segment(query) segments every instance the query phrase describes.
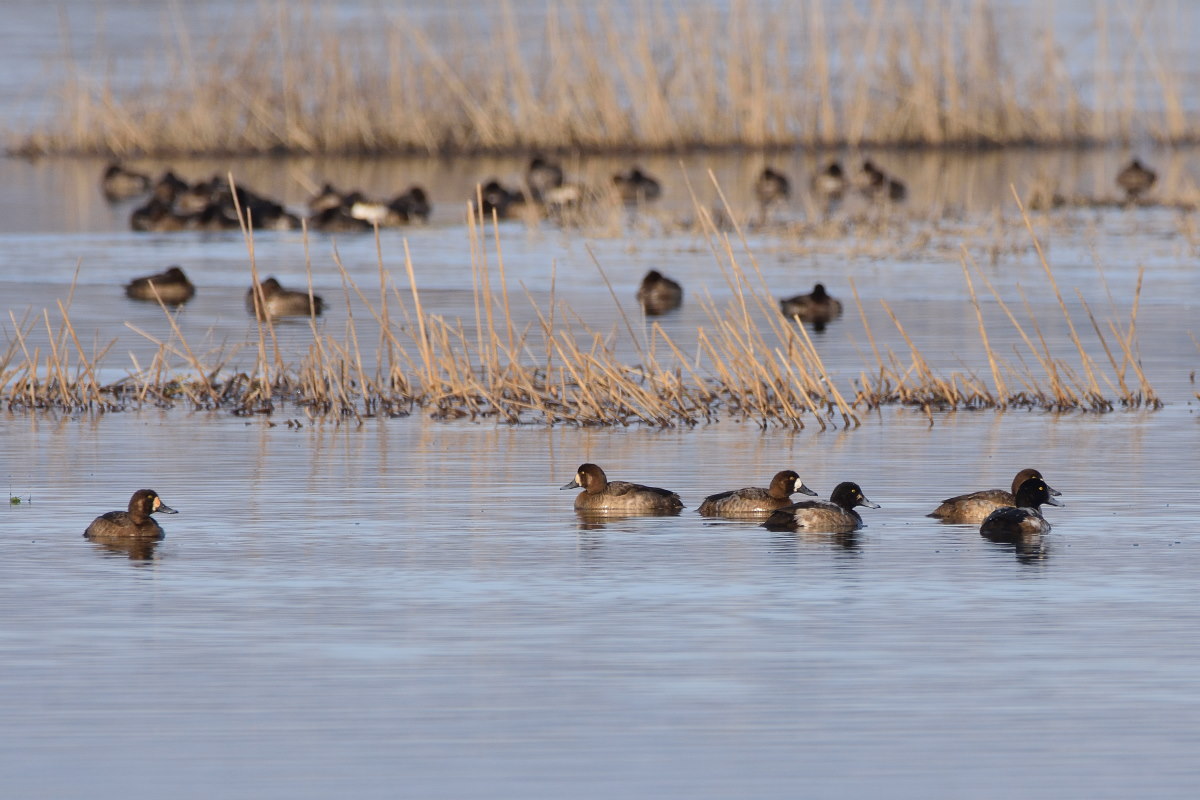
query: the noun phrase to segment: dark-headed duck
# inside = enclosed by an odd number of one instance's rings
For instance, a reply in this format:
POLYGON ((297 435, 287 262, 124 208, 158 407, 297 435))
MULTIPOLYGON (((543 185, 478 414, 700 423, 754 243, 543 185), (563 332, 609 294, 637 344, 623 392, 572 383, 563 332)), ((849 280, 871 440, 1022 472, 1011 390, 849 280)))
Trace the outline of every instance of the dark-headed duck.
POLYGON ((990 513, 983 521, 980 528, 980 533, 989 538, 1018 537, 1048 532, 1051 527, 1041 514, 1040 506, 1044 504, 1058 506, 1064 505, 1052 496, 1052 491, 1040 477, 1033 477, 1024 481, 1017 490, 1015 497, 1016 506, 1000 507, 990 513))
POLYGON ((834 489, 829 501, 803 501, 775 511, 763 525, 770 530, 781 530, 838 533, 852 532, 862 527, 862 519, 854 509, 859 506, 876 509, 881 507, 868 500, 858 485, 852 482, 843 482, 834 489))
POLYGON ((823 284, 817 283, 811 293, 794 296, 780 301, 781 312, 788 318, 797 317, 802 321, 813 325, 815 329, 820 330, 828 323, 843 313, 842 302, 828 294, 823 284))

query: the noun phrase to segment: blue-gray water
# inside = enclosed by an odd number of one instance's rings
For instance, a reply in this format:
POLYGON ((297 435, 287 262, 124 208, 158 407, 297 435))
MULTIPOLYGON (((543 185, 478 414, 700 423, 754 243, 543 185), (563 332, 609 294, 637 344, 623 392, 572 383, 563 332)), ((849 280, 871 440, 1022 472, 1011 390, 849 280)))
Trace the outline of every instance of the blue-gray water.
MULTIPOLYGON (((755 797, 1192 798, 1199 777, 1200 519, 1195 323, 1200 285, 1197 212, 1153 207, 1061 210, 1033 222, 1085 348, 1115 382, 1079 297, 1088 302, 1114 352, 1143 267, 1136 354, 1165 408, 1107 414, 883 409, 852 430, 764 430, 732 420, 677 430, 515 427, 409 418, 313 423, 298 408, 250 418, 177 409, 79 416, 0 412, 0 472, 13 503, 0 513, 0 795, 23 798, 467 798, 755 797), (856 536, 792 535, 696 515, 705 494, 765 482, 789 466, 824 496, 841 480, 855 480, 882 509, 862 511, 868 526, 856 536), (1037 466, 1064 496, 1040 549, 1027 552, 924 517, 945 496, 1007 484, 1023 466, 1037 466), (679 517, 580 521, 561 487, 585 460, 602 464, 612 477, 676 489, 688 507, 679 517), (151 551, 114 551, 81 538, 87 523, 149 486, 181 513, 162 518, 168 537, 151 551)), ((879 155, 879 161, 910 181, 910 202, 869 224, 860 220, 835 233, 751 232, 748 242, 773 297, 807 290, 818 279, 847 300, 853 279, 879 346, 910 356, 880 302, 887 301, 934 370, 988 372, 960 264, 964 250, 1030 330, 1035 319, 1055 357, 1078 364, 1061 311, 1008 192, 1049 173, 1072 195, 1113 194, 1112 177, 1129 150, 879 155)), ((74 292, 69 317, 87 349, 116 340, 101 369, 113 381, 155 353, 147 335, 171 337, 161 310, 123 297, 124 281, 180 263, 200 288, 176 320, 188 341, 205 349, 257 341, 241 300, 250 276, 241 234, 144 235, 126 230, 131 204, 107 205, 98 191, 99 160, 0 161, 0 349, 12 342, 15 319, 60 321, 57 302, 74 292)), ((734 296, 706 241, 675 223, 696 213, 681 178, 690 177, 705 209, 715 204, 708 168, 741 210, 761 160, 724 155, 643 160, 666 181, 664 200, 642 219, 591 232, 507 224, 498 233, 518 325, 555 296, 602 333, 625 330, 605 280, 639 331, 632 294, 644 271, 655 267, 685 282, 685 307, 660 323, 691 354, 708 297, 721 308, 734 296)), ((328 160, 142 163, 199 178, 221 169, 295 207, 326 178, 377 193, 418 179, 432 189, 434 223, 381 236, 383 269, 406 296, 405 243, 427 311, 474 324, 470 244, 461 211, 477 179, 520 174, 517 159, 444 163, 328 160)), ((379 261, 372 236, 313 236, 308 251, 316 290, 332 301, 321 332, 371 325, 334 264, 333 247, 353 280, 377 293, 379 261)), ((813 342, 841 382, 876 362, 855 307, 813 342)), ((1200 166, 1195 151, 1146 148, 1164 198, 1194 197, 1200 166)), ((255 235, 258 270, 302 282, 307 249, 299 233, 255 235)), ((1034 360, 989 293, 977 284, 993 348, 1009 361, 1034 360)), ((772 159, 802 183, 825 156, 799 152, 772 159)), ((280 325, 285 352, 304 352, 308 326, 280 325)), ((601 159, 570 165, 595 180, 622 164, 601 159)), ((24 335, 43 351, 50 339, 41 321, 24 335)), ((812 220, 800 197, 782 214, 812 220)), ((734 236, 730 248, 749 273, 749 256, 734 236)), ((368 360, 378 338, 362 337, 368 360)))

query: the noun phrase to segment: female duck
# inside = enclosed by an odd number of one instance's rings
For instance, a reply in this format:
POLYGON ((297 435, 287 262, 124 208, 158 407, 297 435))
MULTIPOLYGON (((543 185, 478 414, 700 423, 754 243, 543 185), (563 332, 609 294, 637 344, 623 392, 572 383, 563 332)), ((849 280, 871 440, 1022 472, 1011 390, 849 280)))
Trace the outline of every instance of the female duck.
POLYGON ((656 270, 651 270, 645 276, 635 296, 647 315, 653 316, 663 314, 682 306, 683 290, 679 283, 663 275, 656 270))
MULTIPOLYGON (((1026 468, 1017 473, 1012 482, 1011 491, 999 489, 982 490, 949 498, 942 502, 929 516, 947 523, 972 524, 979 524, 993 511, 999 508, 1018 506, 1016 495, 1019 488, 1025 481, 1032 478, 1044 479, 1039 471, 1032 468, 1026 468)), ((1061 493, 1051 487, 1047 486, 1049 493, 1058 497, 1061 493)))
POLYGON ((126 285, 125 290, 127 296, 132 299, 145 301, 156 302, 160 299, 166 305, 180 305, 192 298, 196 289, 179 266, 172 266, 164 272, 135 279, 126 285))
POLYGON ((246 297, 247 310, 254 315, 260 303, 265 314, 257 314, 260 318, 264 316, 274 318, 289 316, 319 316, 324 310, 324 300, 319 296, 310 296, 308 292, 297 291, 284 289, 275 278, 270 277, 260 283, 261 298, 253 285, 248 291, 246 297))
POLYGON ((163 528, 149 516, 154 513, 174 514, 178 512, 163 503, 157 493, 152 490, 143 489, 134 493, 129 502, 127 511, 110 511, 96 518, 85 531, 84 536, 93 539, 160 539, 164 536, 163 528))
POLYGON ((1052 496, 1050 487, 1039 476, 1025 480, 1016 491, 1016 507, 1001 507, 991 512, 981 524, 980 533, 990 538, 1015 537, 1048 532, 1051 528, 1050 523, 1045 520, 1040 511, 1040 506, 1044 504, 1059 506, 1064 505, 1052 496))
POLYGON ((868 500, 858 485, 852 482, 843 482, 834 489, 829 501, 803 501, 775 511, 763 525, 771 530, 778 530, 844 533, 855 531, 862 527, 862 519, 854 509, 858 506, 879 509, 879 505, 868 500))
POLYGON ((764 517, 777 510, 791 505, 791 496, 794 492, 816 497, 816 493, 805 485, 798 474, 790 469, 776 473, 771 482, 769 488, 749 487, 707 496, 699 508, 700 515, 711 517, 744 518, 764 517))
POLYGON ((580 466, 573 480, 560 489, 581 488, 585 490, 576 497, 574 504, 575 511, 602 514, 649 514, 676 514, 684 507, 678 495, 668 490, 622 481, 609 481, 604 471, 596 464, 586 463, 580 466))

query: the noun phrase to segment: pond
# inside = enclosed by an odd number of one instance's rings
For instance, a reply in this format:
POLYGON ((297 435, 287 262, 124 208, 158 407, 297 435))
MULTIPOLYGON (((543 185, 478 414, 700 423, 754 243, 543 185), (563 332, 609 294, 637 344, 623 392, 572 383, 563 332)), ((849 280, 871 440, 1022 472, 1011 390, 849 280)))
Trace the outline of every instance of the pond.
MULTIPOLYGON (((1143 206, 1097 203, 1032 212, 1028 231, 1013 199, 1047 176, 1068 197, 1107 198, 1129 150, 873 153, 910 188, 904 204, 820 210, 801 192, 767 224, 754 226, 753 177, 769 161, 805 187, 827 154, 657 156, 638 160, 666 186, 659 202, 581 228, 507 221, 481 235, 492 270, 502 254, 515 326, 536 324, 540 310, 567 309, 634 365, 650 328, 633 299, 642 274, 656 268, 685 284, 684 307, 656 320, 691 359, 718 312, 738 300, 725 273, 730 252, 771 301, 825 283, 848 311, 810 339, 839 386, 878 367, 874 345, 907 367, 911 352, 891 313, 934 372, 991 375, 962 268, 968 262, 992 349, 1013 363, 1036 360, 996 299, 1009 303, 1028 334, 1074 370, 1080 363, 1064 307, 1109 399, 1134 372, 1119 345, 1137 311, 1130 349, 1163 405, 1110 411, 950 410, 893 405, 856 409, 859 425, 762 425, 726 411, 697 426, 504 425, 493 419, 436 420, 418 403, 406 417, 320 417, 284 403, 271 415, 153 406, 112 413, 0 411, 0 463, 11 500, 0 515, 1 758, 7 795, 24 798, 631 797, 1193 797, 1200 714, 1200 517, 1197 400, 1197 152, 1144 147, 1139 154, 1159 170, 1158 196, 1143 206), (705 519, 695 511, 707 494, 766 482, 791 467, 824 498, 841 481, 854 480, 881 509, 861 509, 866 527, 847 535, 769 532, 753 522, 705 519), (972 525, 944 525, 926 516, 944 497, 1007 484, 1026 465, 1040 468, 1065 505, 1044 510, 1054 528, 1032 547, 990 542, 972 525), (687 507, 676 517, 579 518, 563 485, 585 461, 602 465, 611 477, 675 489, 687 507), (122 508, 138 488, 154 488, 178 514, 162 517, 164 540, 131 549, 91 543, 81 533, 99 513, 122 508), (715 244, 695 220, 714 208, 748 224, 715 244)), ((199 289, 174 319, 187 343, 252 368, 259 330, 243 306, 251 261, 241 232, 132 233, 131 202, 108 204, 98 190, 101 159, 0 160, 0 353, 17 334, 45 353, 65 309, 86 351, 113 346, 98 363, 102 381, 116 381, 148 362, 172 330, 161 308, 124 297, 126 281, 180 263, 199 289)), ((297 210, 325 179, 376 194, 415 182, 429 187, 435 209, 428 225, 349 235, 255 232, 255 268, 298 287, 311 280, 329 305, 316 330, 341 337, 354 324, 368 364, 378 357, 379 330, 347 279, 377 297, 381 271, 405 301, 416 286, 427 313, 476 327, 472 239, 463 218, 477 181, 519 176, 525 159, 247 159, 140 162, 196 179, 222 171, 297 210)), ((307 320, 276 326, 283 360, 294 363, 313 342, 307 320)), ((580 179, 599 182, 631 160, 611 157, 570 162, 580 179)))

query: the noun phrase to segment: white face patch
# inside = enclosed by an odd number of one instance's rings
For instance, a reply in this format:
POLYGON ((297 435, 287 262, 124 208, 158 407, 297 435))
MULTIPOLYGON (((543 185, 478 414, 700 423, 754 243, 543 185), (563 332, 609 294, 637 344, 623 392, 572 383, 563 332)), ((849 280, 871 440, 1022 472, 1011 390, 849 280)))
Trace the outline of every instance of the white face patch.
POLYGON ((577 473, 575 477, 576 483, 582 486, 585 484, 584 474, 582 471, 577 473))
POLYGON ((152 506, 153 510, 158 510, 161 505, 161 501, 159 497, 154 496, 152 506))

